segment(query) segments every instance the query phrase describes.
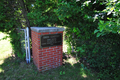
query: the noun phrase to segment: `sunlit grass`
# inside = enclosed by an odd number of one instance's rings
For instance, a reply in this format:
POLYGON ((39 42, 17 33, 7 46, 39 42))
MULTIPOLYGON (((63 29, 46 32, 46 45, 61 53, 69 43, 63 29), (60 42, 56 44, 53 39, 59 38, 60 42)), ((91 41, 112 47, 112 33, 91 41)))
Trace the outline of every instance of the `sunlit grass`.
MULTIPOLYGON (((5 40, 1 40, 0 43, 0 66, 2 64, 4 59, 10 56, 12 52, 12 48, 10 43, 9 38, 5 40)), ((1 39, 7 35, 8 34, 2 33, 0 31, 0 39, 1 39)))
POLYGON ((4 63, 4 60, 2 58, 0 61, 0 65, 4 63))
POLYGON ((1 68, 0 69, 0 73, 3 72, 5 71, 1 68))
POLYGON ((71 58, 67 60, 64 61, 67 63, 71 64, 72 66, 77 63, 80 63, 75 59, 77 58, 71 58))

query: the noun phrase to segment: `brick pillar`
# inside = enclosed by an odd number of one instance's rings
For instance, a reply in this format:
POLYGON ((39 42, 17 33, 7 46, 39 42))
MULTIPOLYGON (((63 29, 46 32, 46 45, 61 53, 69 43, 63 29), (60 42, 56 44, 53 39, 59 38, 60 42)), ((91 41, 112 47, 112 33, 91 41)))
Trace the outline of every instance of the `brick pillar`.
POLYGON ((32 27, 31 30, 32 46, 33 61, 39 71, 44 71, 48 70, 52 68, 57 68, 57 67, 62 65, 62 58, 63 54, 62 50, 62 46, 63 42, 61 45, 54 45, 45 47, 41 47, 41 38, 40 40, 41 37, 39 36, 43 35, 58 34, 62 34, 63 37, 63 30, 64 30, 63 28, 59 28, 53 27, 52 28, 44 27, 40 28, 42 27, 37 28, 39 27, 32 27))

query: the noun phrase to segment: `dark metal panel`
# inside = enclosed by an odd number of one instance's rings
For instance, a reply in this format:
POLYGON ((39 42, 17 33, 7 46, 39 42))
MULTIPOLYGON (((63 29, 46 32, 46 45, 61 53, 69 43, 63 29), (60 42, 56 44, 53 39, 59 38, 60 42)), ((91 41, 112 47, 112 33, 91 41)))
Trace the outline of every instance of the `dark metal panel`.
POLYGON ((41 48, 46 47, 54 46, 61 45, 62 45, 62 34, 50 34, 46 35, 42 35, 41 34, 40 39, 41 45, 40 43, 41 48))

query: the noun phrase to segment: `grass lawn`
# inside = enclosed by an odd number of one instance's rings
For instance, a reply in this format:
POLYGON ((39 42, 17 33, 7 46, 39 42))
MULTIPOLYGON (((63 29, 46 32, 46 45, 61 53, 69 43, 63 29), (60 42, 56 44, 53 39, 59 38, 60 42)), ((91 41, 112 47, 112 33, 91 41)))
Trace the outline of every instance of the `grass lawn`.
MULTIPOLYGON (((0 80, 97 80, 97 79, 96 75, 95 75, 89 71, 81 67, 81 66, 79 62, 78 61, 77 63, 75 58, 71 58, 66 60, 63 61, 65 61, 65 65, 62 66, 55 69, 52 69, 48 71, 46 71, 42 73, 38 71, 37 71, 36 67, 33 63, 32 61, 30 64, 26 64, 26 62, 24 61, 19 61, 21 60, 14 58, 16 57, 12 57, 11 53, 12 53, 11 45, 9 41, 9 39, 5 40, 1 40, 0 43, 0 80)), ((6 35, 2 33, 0 33, 0 38, 1 38, 6 35)))
MULTIPOLYGON (((11 55, 12 51, 11 45, 9 39, 5 40, 1 40, 0 43, 0 65, 5 61, 3 60, 7 58, 11 55)), ((7 35, 5 34, 0 32, 0 39, 1 39, 7 35)), ((0 70, 1 72, 1 68, 0 70)))

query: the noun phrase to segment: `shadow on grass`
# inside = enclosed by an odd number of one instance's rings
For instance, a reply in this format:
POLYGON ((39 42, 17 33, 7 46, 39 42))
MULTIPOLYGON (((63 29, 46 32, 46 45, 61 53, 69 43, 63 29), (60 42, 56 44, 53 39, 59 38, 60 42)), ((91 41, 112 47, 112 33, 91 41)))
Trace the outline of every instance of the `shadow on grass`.
POLYGON ((0 66, 1 71, 0 74, 0 80, 97 80, 96 76, 90 73, 89 71, 85 70, 82 68, 81 67, 80 63, 75 63, 77 64, 72 65, 69 63, 65 63, 65 65, 59 67, 54 69, 52 69, 48 71, 46 71, 42 73, 38 71, 37 70, 36 66, 35 66, 32 61, 30 64, 26 64, 25 60, 24 62, 21 62, 20 60, 13 57, 9 57, 5 59, 3 64, 1 65, 0 66))

